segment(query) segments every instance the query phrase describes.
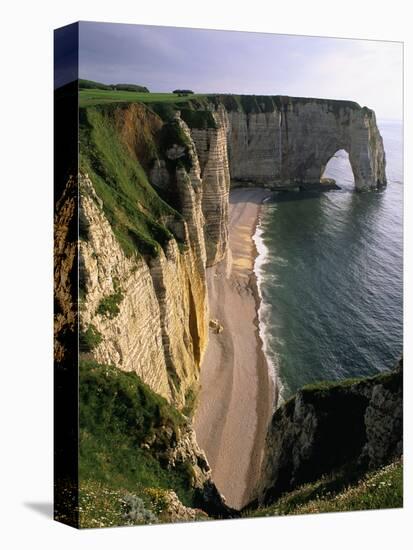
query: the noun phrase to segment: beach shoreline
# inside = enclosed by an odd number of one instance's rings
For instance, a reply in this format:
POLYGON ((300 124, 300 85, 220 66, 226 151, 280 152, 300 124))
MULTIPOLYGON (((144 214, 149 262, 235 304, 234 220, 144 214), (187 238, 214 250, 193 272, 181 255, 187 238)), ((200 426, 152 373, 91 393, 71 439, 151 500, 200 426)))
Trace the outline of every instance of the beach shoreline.
POLYGON ((194 424, 198 442, 205 451, 212 470, 214 482, 232 507, 240 509, 255 497, 254 493, 259 477, 267 428, 275 405, 276 393, 275 380, 271 375, 260 335, 259 309, 261 302, 255 265, 258 254, 254 237, 258 224, 263 200, 271 194, 265 189, 238 188, 231 191, 229 210, 229 250, 222 261, 207 270, 210 318, 217 323, 210 330, 209 341, 201 369, 201 387, 194 424))

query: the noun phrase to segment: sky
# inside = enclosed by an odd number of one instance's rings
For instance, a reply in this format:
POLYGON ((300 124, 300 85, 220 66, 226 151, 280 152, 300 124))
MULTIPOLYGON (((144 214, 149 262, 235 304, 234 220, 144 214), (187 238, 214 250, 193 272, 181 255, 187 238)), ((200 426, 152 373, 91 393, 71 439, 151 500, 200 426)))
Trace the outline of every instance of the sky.
POLYGON ((301 96, 352 100, 374 109, 379 119, 402 119, 402 81, 403 53, 402 44, 398 42, 372 41, 257 33, 103 23, 81 22, 79 30, 79 77, 106 83, 134 83, 146 86, 153 92, 169 92, 177 88, 187 88, 200 93, 226 93, 301 96))

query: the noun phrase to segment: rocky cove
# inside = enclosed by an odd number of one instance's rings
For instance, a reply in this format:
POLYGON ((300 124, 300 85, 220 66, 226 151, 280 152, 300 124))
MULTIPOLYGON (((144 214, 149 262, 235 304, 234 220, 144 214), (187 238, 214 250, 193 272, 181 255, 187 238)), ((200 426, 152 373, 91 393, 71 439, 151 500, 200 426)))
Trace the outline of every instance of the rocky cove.
MULTIPOLYGON (((208 327, 212 318, 208 274, 224 266, 231 254, 229 209, 230 189, 237 187, 264 187, 270 190, 320 186, 327 161, 341 148, 348 152, 357 191, 386 186, 384 146, 372 111, 353 102, 275 96, 208 96, 203 100, 190 100, 176 108, 138 103, 104 105, 80 108, 80 167, 78 176, 68 179, 56 208, 55 277, 56 310, 56 361, 64 365, 68 352, 64 341, 79 328, 80 358, 93 372, 100 366, 111 366, 123 373, 134 373, 147 388, 146 403, 159 397, 181 418, 179 428, 169 426, 161 414, 151 436, 143 430, 135 445, 168 471, 181 466, 192 493, 191 504, 218 518, 238 515, 231 507, 240 508, 251 502, 269 503, 281 493, 355 461, 363 469, 380 466, 401 453, 401 417, 402 382, 401 371, 368 381, 305 390, 267 417, 261 431, 256 462, 257 479, 253 487, 227 502, 214 485, 215 473, 199 444, 192 422, 195 411, 202 408, 200 382, 209 344, 215 337, 208 327), (361 435, 351 454, 336 453, 330 429, 344 421, 348 412, 361 435), (79 266, 79 289, 72 274, 79 266), (391 421, 393 427, 388 433, 380 429, 391 421), (326 414, 330 428, 324 428, 326 414), (72 228, 78 224, 78 235, 72 228)), ((352 439, 353 431, 341 431, 343 449, 352 439)), ((257 409, 257 393, 244 406, 257 409)), ((257 327, 251 328, 250 340, 255 348, 257 327)), ((276 389, 265 398, 271 408, 276 389)), ((218 338, 226 338, 226 324, 218 338)), ((236 452, 242 452, 243 444, 240 440, 236 452)), ((223 477, 230 479, 230 469, 223 477)))

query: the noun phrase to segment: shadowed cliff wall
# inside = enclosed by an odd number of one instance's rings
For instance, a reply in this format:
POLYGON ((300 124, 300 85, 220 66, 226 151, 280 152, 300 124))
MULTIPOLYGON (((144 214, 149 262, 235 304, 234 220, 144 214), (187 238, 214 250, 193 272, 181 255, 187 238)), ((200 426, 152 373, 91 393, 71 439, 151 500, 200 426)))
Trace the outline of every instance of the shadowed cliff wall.
POLYGON ((272 502, 283 493, 351 464, 352 469, 361 471, 376 468, 403 454, 403 380, 402 361, 394 370, 368 378, 332 383, 323 383, 305 387, 275 412, 267 434, 266 448, 258 499, 262 503, 272 502))

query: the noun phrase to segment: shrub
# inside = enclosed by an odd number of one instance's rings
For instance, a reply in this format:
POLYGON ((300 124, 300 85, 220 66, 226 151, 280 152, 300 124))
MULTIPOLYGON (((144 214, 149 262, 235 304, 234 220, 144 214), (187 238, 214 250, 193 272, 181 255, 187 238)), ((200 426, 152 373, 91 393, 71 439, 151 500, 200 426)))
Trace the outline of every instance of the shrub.
POLYGON ((123 498, 125 508, 124 517, 127 522, 133 524, 139 523, 149 524, 154 523, 158 520, 151 510, 146 509, 145 504, 142 499, 135 495, 131 494, 127 495, 123 498))
POLYGON ((192 387, 191 387, 186 391, 185 398, 185 405, 182 411, 183 414, 188 417, 192 417, 194 413, 196 408, 197 400, 198 395, 196 390, 192 387))
POLYGON ((95 81, 83 79, 79 79, 79 88, 82 89, 117 90, 120 91, 128 91, 144 93, 148 93, 149 91, 147 87, 139 85, 133 84, 106 84, 95 81))
POLYGON ((98 330, 93 326, 95 325, 90 324, 85 331, 81 331, 79 334, 79 348, 81 352, 89 352, 99 345, 102 340, 102 337, 98 330))
POLYGON ((174 92, 172 93, 182 96, 184 96, 195 93, 191 90, 187 89, 177 89, 172 91, 174 92))
POLYGON ((115 318, 120 312, 119 306, 122 301, 124 297, 118 282, 116 279, 114 282, 114 293, 102 298, 96 310, 97 314, 105 316, 111 319, 115 318))
POLYGON ((114 90, 123 91, 128 91, 144 93, 149 93, 149 89, 147 87, 139 85, 133 84, 116 84, 111 86, 114 90))
POLYGON ((105 84, 95 81, 84 79, 79 79, 79 88, 82 89, 93 89, 110 90, 112 89, 110 85, 105 84))

